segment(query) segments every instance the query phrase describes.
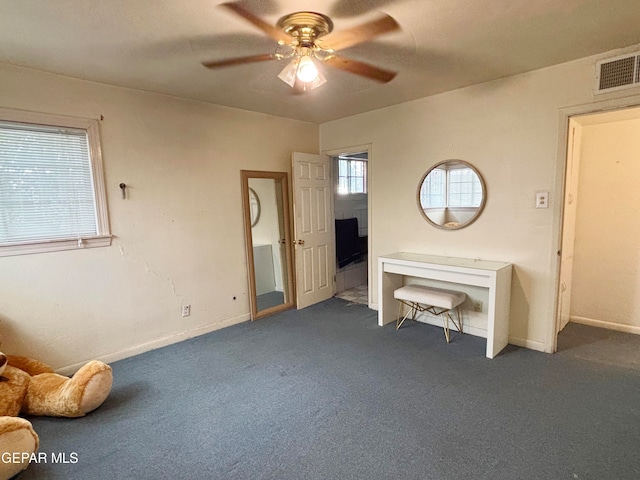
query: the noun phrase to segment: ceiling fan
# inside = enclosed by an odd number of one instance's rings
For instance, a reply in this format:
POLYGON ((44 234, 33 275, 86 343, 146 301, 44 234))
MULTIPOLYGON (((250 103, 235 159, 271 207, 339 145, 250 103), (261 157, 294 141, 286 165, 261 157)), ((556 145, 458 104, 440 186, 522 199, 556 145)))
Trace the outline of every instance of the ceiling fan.
POLYGON ((239 1, 220 4, 224 7, 248 21, 277 42, 275 52, 251 56, 231 58, 217 61, 203 62, 204 66, 211 69, 271 60, 292 59, 277 77, 289 85, 297 92, 302 92, 316 88, 326 83, 326 77, 317 69, 316 61, 333 68, 368 78, 383 83, 389 82, 396 76, 395 72, 366 63, 338 55, 337 51, 368 41, 380 35, 400 29, 398 24, 391 16, 383 15, 376 19, 350 29, 333 33, 333 22, 329 17, 320 13, 305 11, 288 14, 279 19, 275 26, 265 21, 244 7, 239 1))

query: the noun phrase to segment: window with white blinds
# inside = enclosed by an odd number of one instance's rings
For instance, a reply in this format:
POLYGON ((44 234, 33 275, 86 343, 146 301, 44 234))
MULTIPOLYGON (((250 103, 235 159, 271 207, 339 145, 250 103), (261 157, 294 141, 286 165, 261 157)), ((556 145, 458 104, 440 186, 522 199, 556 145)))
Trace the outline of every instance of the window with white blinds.
POLYGON ((106 218, 106 210, 97 132, 97 122, 87 120, 0 110, 0 253, 5 255, 96 246, 103 245, 105 236, 110 240, 106 218), (33 123, 26 121, 14 121, 27 116, 26 120, 52 121, 58 124, 33 123))

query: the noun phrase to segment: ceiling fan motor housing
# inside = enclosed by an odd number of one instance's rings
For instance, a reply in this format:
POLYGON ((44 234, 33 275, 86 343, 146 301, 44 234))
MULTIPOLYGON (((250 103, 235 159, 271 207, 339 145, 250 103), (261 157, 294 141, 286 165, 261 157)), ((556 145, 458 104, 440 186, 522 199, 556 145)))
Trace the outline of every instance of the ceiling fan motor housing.
POLYGON ((319 38, 329 33, 333 30, 333 23, 330 18, 325 15, 314 12, 296 12, 283 17, 277 22, 277 26, 297 40, 299 46, 304 47, 313 47, 315 39, 319 38))

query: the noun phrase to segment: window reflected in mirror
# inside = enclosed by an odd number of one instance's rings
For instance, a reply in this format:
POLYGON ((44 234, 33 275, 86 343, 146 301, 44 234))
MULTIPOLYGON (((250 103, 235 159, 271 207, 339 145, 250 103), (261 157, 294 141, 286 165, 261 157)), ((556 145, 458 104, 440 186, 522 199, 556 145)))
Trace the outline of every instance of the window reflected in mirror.
POLYGON ((421 212, 428 222, 439 228, 448 229, 457 229, 465 227, 475 221, 482 211, 486 198, 486 188, 481 175, 473 166, 466 162, 459 160, 448 160, 435 165, 426 172, 420 182, 418 192, 418 203, 421 212))

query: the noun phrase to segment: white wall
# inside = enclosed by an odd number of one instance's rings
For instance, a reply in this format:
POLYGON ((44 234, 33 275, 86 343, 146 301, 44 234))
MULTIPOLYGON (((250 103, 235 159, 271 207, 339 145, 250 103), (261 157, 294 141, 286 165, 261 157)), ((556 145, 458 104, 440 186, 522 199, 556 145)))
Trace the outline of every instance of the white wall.
POLYGON ((73 366, 94 357, 111 360, 249 319, 248 289, 241 202, 240 169, 290 171, 291 151, 318 152, 318 125, 165 96, 98 84, 0 64, 0 107, 92 118, 105 117, 101 124, 102 146, 113 243, 112 247, 0 258, 0 334, 5 352, 30 355, 59 367, 73 366), (192 304, 191 317, 181 319, 180 306, 192 304), (122 201, 119 182, 127 183, 129 198, 122 201))
POLYGON ((601 124, 583 126, 580 165, 571 305, 571 320, 619 329, 624 326, 635 327, 635 332, 640 332, 640 199, 638 183, 640 176, 640 118, 601 124))
MULTIPOLYGON (((512 286, 510 342, 544 351, 553 351, 555 344, 555 312, 562 187, 565 124, 560 123, 567 111, 601 107, 588 105, 597 102, 616 102, 637 92, 629 91, 597 96, 593 95, 595 59, 622 53, 616 50, 602 56, 584 59, 496 81, 438 95, 323 124, 320 129, 322 151, 333 151, 353 145, 372 144, 369 156, 370 192, 372 208, 369 234, 372 239, 371 258, 398 251, 417 252, 511 262, 515 265, 512 286), (431 166, 446 159, 461 159, 472 163, 484 177, 488 192, 486 208, 477 221, 463 230, 447 231, 434 228, 423 219, 416 204, 416 193, 420 179, 431 166), (535 209, 535 193, 541 190, 550 192, 550 209, 535 209)), ((373 300, 377 304, 377 265, 373 265, 373 300)))

